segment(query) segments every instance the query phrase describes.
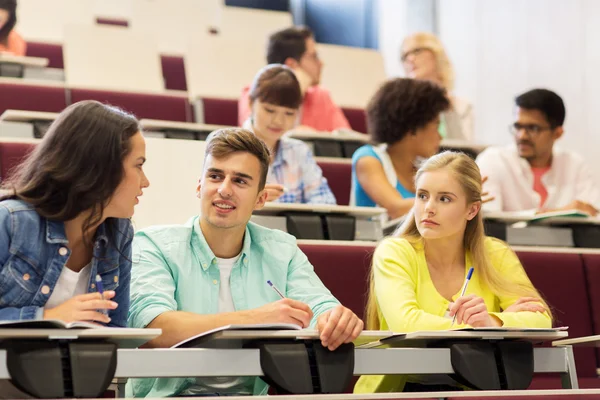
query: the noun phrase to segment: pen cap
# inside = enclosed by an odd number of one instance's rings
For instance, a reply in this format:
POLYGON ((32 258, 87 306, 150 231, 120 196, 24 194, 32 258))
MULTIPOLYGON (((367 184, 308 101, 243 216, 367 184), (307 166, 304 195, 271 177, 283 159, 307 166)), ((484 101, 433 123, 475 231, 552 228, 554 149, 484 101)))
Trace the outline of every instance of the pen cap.
POLYGON ((468 271, 466 279, 469 280, 470 280, 474 271, 474 269, 472 266, 468 271))

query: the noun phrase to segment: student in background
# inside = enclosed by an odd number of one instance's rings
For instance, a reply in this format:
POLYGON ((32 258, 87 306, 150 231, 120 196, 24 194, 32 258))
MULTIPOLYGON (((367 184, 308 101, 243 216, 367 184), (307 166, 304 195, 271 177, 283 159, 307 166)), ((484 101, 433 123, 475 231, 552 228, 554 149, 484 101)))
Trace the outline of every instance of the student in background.
POLYGON ((0 320, 31 320, 54 319, 66 322, 87 321, 118 327, 126 327, 130 296, 131 248, 133 229, 130 221, 139 197, 149 183, 142 169, 145 159, 145 142, 135 117, 120 110, 94 101, 82 101, 65 109, 52 124, 42 140, 5 185, 7 191, 0 203, 0 320), (102 279, 105 292, 102 298, 95 283, 96 274, 102 279))
POLYGON ((565 106, 560 96, 550 90, 542 89, 533 89, 516 97, 515 122, 509 127, 510 133, 514 138, 515 144, 504 147, 489 147, 477 157, 477 162, 483 174, 489 176, 485 188, 496 200, 485 204, 484 210, 521 212, 526 215, 533 215, 538 212, 569 210, 577 210, 596 216, 600 207, 600 190, 588 166, 581 156, 561 148, 554 143, 564 135, 565 106))
POLYGON ((440 124, 440 133, 443 138, 473 141, 474 137, 473 107, 469 102, 452 94, 454 87, 454 70, 440 40, 432 33, 420 32, 409 36, 403 41, 401 51, 401 62, 407 76, 411 78, 429 80, 443 86, 449 95, 450 107, 441 115, 440 124))
POLYGON ((438 152, 441 140, 439 132, 440 113, 449 108, 449 101, 443 88, 433 82, 410 79, 397 78, 389 81, 382 85, 370 101, 366 109, 368 132, 374 145, 364 145, 355 152, 352 159, 352 180, 351 205, 372 207, 379 206, 386 209, 389 217, 393 219, 405 215, 412 207, 415 195, 414 176, 418 159, 430 157, 438 152))
POLYGON ((26 42, 14 29, 17 21, 16 14, 17 0, 0 0, 0 52, 7 52, 19 56, 25 56, 26 50, 26 42))
MULTIPOLYGON (((329 132, 341 128, 350 129, 350 126, 342 111, 333 101, 328 91, 319 85, 323 64, 317 55, 316 44, 312 33, 307 27, 291 27, 275 33, 270 36, 267 51, 267 64, 283 64, 291 68, 297 76, 300 83, 303 98, 299 129, 304 129, 329 132)), ((240 125, 251 115, 249 96, 250 87, 245 87, 242 92, 238 105, 238 121, 240 125)))
MULTIPOLYGON (((154 348, 169 347, 195 335, 230 324, 287 323, 318 329, 322 345, 332 350, 357 338, 363 327, 362 321, 350 310, 342 306, 318 278, 307 258, 298 247, 294 237, 281 231, 269 229, 249 222, 253 211, 263 207, 268 196, 264 189, 270 157, 266 145, 249 131, 236 128, 215 131, 208 137, 201 180, 197 188, 201 212, 183 225, 153 227, 137 232, 134 242, 131 306, 128 325, 139 328, 162 328, 162 335, 147 345, 154 348), (282 292, 283 299, 267 283, 268 279, 282 292)), ((267 389, 265 382, 255 377, 219 378, 167 378, 130 380, 127 385, 127 397, 161 397, 181 395, 265 394, 267 389)))
POLYGON ((267 201, 291 203, 336 204, 336 200, 312 154, 307 144, 300 140, 284 137, 285 133, 295 128, 302 99, 299 83, 291 69, 281 64, 273 64, 265 67, 258 72, 248 92, 251 109, 250 118, 244 122, 244 128, 250 130, 267 145, 272 155, 265 189, 268 194, 267 201))
MULTIPOLYGON (((553 324, 548 307, 531 283, 518 258, 505 243, 485 236, 481 211, 481 177, 478 167, 472 159, 462 153, 442 152, 425 161, 416 174, 417 195, 414 208, 394 236, 383 240, 374 252, 367 309, 367 328, 406 332, 425 330, 445 330, 454 327, 525 327, 548 328, 553 324), (471 267, 475 268, 464 297, 461 294, 466 272, 471 267)), ((354 389, 358 393, 407 391, 427 391, 427 385, 411 384, 404 387, 407 378, 400 376, 362 376, 354 389)))

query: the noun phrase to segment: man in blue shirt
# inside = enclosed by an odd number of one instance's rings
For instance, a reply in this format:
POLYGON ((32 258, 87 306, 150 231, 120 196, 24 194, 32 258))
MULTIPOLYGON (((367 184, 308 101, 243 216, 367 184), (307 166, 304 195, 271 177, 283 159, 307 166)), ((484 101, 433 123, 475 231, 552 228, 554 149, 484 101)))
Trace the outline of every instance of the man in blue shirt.
MULTIPOLYGON (((264 206, 267 196, 264 190, 270 158, 267 146, 248 130, 233 128, 214 131, 207 140, 203 172, 198 189, 198 196, 201 201, 201 213, 183 225, 153 227, 137 232, 134 241, 129 326, 136 327, 162 328, 164 334, 149 343, 149 347, 169 347, 191 336, 228 324, 287 323, 319 329, 322 344, 332 350, 355 339, 363 329, 363 323, 351 310, 342 306, 317 277, 307 258, 298 247, 293 236, 249 222, 253 211, 264 206), (284 300, 266 283, 270 281, 285 295, 284 300)), ((163 397, 177 395, 227 394, 265 394, 268 386, 260 379, 251 377, 179 378, 135 379, 128 383, 127 396, 146 397, 163 397)))

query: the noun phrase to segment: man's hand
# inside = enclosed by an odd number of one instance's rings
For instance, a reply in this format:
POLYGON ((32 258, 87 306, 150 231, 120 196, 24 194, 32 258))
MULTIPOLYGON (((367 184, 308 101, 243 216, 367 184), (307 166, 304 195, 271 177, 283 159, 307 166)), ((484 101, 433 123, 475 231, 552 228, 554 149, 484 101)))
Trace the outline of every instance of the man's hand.
POLYGON ((302 302, 286 298, 281 300, 267 304, 253 310, 256 323, 286 323, 298 325, 302 328, 308 327, 313 315, 312 311, 309 306, 302 302))
POLYGON ((339 305, 319 316, 317 323, 317 328, 320 333, 320 337, 322 345, 330 350, 334 350, 342 344, 352 342, 359 336, 363 329, 363 321, 356 316, 351 310, 341 305, 339 305))

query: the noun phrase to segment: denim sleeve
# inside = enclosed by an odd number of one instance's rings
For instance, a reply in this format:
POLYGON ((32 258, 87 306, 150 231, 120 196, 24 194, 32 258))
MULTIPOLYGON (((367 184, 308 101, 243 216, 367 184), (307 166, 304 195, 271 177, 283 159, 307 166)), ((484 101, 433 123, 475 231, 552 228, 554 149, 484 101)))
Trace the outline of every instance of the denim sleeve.
MULTIPOLYGON (((12 239, 12 215, 6 207, 0 205, 0 269, 4 268, 5 265, 10 257, 10 247, 12 239)), ((0 308, 0 320, 26 320, 43 319, 43 308, 35 306, 20 307, 22 308, 12 307, 6 307, 0 308)))
POLYGON ((121 254, 119 258, 119 284, 116 290, 116 294, 113 299, 118 305, 117 309, 113 310, 108 314, 112 321, 106 326, 113 327, 127 327, 127 319, 130 303, 130 289, 132 262, 132 242, 134 233, 132 225, 129 225, 124 236, 123 241, 124 244, 120 250, 121 254))

